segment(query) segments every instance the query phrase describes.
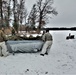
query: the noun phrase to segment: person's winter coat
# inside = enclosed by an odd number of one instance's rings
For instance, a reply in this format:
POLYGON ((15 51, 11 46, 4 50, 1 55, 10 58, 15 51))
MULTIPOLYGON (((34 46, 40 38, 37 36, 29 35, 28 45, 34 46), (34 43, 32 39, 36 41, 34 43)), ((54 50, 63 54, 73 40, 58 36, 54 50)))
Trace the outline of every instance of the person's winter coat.
POLYGON ((0 42, 2 42, 7 40, 5 34, 1 29, 0 31, 0 42))

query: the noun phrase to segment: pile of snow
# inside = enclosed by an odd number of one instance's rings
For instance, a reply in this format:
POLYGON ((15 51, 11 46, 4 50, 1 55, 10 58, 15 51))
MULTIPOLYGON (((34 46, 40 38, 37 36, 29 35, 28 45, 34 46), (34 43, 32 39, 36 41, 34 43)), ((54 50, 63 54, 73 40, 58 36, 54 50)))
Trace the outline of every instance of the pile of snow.
POLYGON ((70 33, 74 35, 76 35, 76 32, 72 31, 50 31, 50 32, 53 36, 53 44, 50 50, 50 51, 49 55, 41 56, 40 57, 40 53, 26 53, 24 54, 20 53, 13 56, 12 54, 7 57, 0 57, 0 75, 76 75, 76 36, 75 39, 66 40, 66 36, 70 33))
POLYGON ((26 34, 26 31, 21 31, 17 32, 19 33, 21 37, 26 36, 26 37, 30 37, 30 35, 34 37, 41 36, 42 36, 43 31, 40 32, 40 34, 35 34, 29 33, 27 32, 26 34))

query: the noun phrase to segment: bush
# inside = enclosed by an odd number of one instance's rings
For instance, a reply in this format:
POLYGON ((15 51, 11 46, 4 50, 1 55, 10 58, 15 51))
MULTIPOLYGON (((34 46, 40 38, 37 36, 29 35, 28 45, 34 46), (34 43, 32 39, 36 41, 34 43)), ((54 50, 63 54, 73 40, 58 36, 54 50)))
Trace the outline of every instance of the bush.
POLYGON ((21 38, 15 35, 11 36, 6 37, 9 39, 7 40, 23 40, 21 38))

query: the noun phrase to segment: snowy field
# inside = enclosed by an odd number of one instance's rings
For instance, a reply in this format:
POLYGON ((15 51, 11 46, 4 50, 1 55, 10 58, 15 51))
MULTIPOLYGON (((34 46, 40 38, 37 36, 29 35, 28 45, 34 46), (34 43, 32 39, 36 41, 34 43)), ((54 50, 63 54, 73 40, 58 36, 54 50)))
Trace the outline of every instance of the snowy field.
POLYGON ((0 57, 0 75, 76 75, 76 37, 75 38, 75 39, 66 40, 66 36, 70 34, 68 33, 74 34, 76 36, 76 32, 74 31, 50 31, 51 35, 52 33, 53 39, 53 44, 50 50, 50 51, 49 55, 41 56, 40 57, 40 53, 27 53, 21 54, 23 53, 16 54, 13 56, 12 54, 7 57, 0 57))

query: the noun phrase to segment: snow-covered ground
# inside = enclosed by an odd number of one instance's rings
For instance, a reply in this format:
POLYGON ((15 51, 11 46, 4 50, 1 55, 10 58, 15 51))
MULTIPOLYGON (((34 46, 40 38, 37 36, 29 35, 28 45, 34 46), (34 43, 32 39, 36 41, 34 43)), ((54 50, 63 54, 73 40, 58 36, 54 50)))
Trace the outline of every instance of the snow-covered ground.
POLYGON ((0 75, 76 75, 76 37, 75 38, 75 39, 66 40, 66 36, 70 34, 68 33, 74 34, 76 36, 76 32, 74 31, 50 31, 51 35, 52 33, 53 39, 53 44, 50 50, 50 51, 49 55, 41 56, 40 57, 40 53, 27 53, 21 54, 23 53, 16 54, 13 56, 12 54, 6 57, 0 57, 0 75))

